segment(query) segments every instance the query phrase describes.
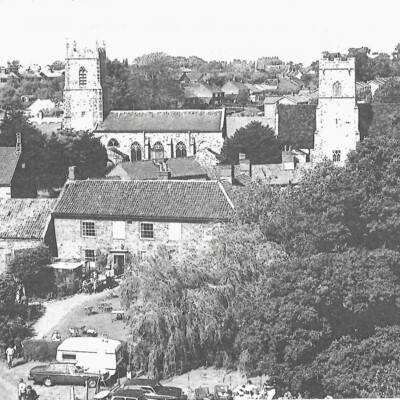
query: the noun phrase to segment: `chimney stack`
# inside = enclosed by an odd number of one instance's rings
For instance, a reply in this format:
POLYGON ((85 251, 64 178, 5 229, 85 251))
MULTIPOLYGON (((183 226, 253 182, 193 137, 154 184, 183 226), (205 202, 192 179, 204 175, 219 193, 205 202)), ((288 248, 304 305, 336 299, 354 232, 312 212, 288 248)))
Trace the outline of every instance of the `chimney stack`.
POLYGON ((16 154, 19 155, 21 154, 22 150, 21 133, 19 132, 17 133, 16 134, 16 154))
POLYGON ((71 181, 75 181, 76 177, 75 178, 76 166, 70 166, 68 172, 68 180, 71 181))
POLYGON ((171 172, 165 162, 163 162, 159 164, 160 166, 158 177, 159 180, 170 180, 171 176, 171 172))

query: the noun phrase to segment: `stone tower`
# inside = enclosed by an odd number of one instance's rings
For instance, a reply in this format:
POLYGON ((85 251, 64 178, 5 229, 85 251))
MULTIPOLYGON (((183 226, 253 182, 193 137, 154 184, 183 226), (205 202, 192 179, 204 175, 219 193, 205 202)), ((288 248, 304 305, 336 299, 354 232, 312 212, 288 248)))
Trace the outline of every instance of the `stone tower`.
POLYGON ((92 131, 98 123, 103 122, 103 120, 108 113, 108 99, 106 85, 106 55, 105 46, 101 47, 96 43, 95 49, 78 49, 75 42, 71 45, 67 43, 65 75, 65 84, 63 92, 64 113, 63 122, 63 128, 77 130, 92 131))
POLYGON ((314 138, 314 149, 312 153, 312 161, 317 162, 322 161, 325 157, 339 164, 343 164, 350 150, 354 150, 358 141, 360 140, 360 135, 358 127, 358 108, 356 103, 355 68, 355 58, 350 58, 346 59, 336 58, 333 61, 325 58, 319 61, 319 95, 318 104, 316 112, 316 130, 314 138))

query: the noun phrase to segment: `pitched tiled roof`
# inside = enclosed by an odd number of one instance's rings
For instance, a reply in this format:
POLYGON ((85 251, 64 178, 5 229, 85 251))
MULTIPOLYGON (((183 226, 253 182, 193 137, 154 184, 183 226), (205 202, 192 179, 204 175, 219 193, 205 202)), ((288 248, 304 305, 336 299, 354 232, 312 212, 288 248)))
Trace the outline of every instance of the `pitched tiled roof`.
POLYGON ((224 124, 225 113, 223 109, 218 109, 214 110, 158 110, 136 111, 111 111, 103 123, 96 128, 95 132, 186 132, 190 131, 195 132, 221 132, 224 124))
POLYGON ((359 114, 359 130, 362 138, 363 138, 369 135, 374 135, 390 131, 392 128, 393 121, 395 117, 400 118, 400 104, 389 103, 387 104, 358 104, 359 114))
POLYGON ((52 210, 56 202, 56 199, 0 199, 0 238, 5 239, 42 239, 46 232, 50 219, 52 210))
MULTIPOLYGON (((149 160, 150 161, 128 162, 124 162, 117 165, 107 176, 114 176, 118 175, 118 170, 123 169, 125 173, 122 175, 128 177, 133 180, 153 180, 158 178, 160 166, 149 160)), ((175 158, 167 161, 167 166, 171 172, 171 179, 188 179, 196 177, 200 177, 207 178, 207 173, 195 159, 191 158, 175 158)))
POLYGON ((282 139, 284 143, 294 148, 303 148, 312 149, 314 146, 314 135, 316 128, 316 105, 305 105, 301 104, 297 105, 280 105, 278 107, 279 118, 278 133, 278 137, 282 139))
POLYGON ((219 220, 229 220, 233 215, 233 208, 222 187, 217 181, 177 181, 165 180, 161 181, 149 180, 85 180, 68 182, 60 196, 59 201, 54 212, 54 217, 114 218, 112 217, 143 220, 198 220, 202 221, 219 220))
POLYGON ((305 170, 312 168, 312 163, 304 163, 300 164, 293 170, 284 170, 281 163, 279 164, 252 165, 252 176, 253 180, 259 179, 266 183, 266 184, 273 185, 285 186, 291 184, 298 184, 301 179, 303 175, 305 170))
POLYGON ((0 186, 7 186, 11 185, 11 182, 15 172, 18 162, 20 156, 16 152, 15 147, 0 147, 0 186))

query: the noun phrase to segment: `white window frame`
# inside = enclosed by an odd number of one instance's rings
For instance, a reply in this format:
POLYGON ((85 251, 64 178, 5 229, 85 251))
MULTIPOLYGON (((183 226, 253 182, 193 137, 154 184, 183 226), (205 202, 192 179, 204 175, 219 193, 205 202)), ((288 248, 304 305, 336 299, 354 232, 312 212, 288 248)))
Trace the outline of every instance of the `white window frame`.
POLYGON ((112 231, 113 239, 120 239, 124 240, 126 237, 126 225, 125 221, 112 221, 112 231))
POLYGON ((94 249, 85 249, 84 252, 84 256, 85 260, 91 262, 95 262, 96 260, 96 253, 94 249), (87 253, 88 252, 90 251, 93 251, 93 257, 88 256, 87 253))
POLYGON ((154 223, 150 222, 139 222, 139 236, 141 240, 154 240, 154 223), (152 237, 148 237, 142 236, 142 225, 151 225, 152 227, 152 237))
POLYGON ((95 223, 94 221, 90 221, 84 220, 85 221, 81 221, 81 231, 82 237, 96 237, 96 230, 95 223), (93 235, 91 234, 87 234, 87 233, 89 229, 85 224, 93 224, 93 235))
POLYGON ((169 223, 169 240, 172 241, 181 241, 182 239, 182 224, 180 223, 169 223))

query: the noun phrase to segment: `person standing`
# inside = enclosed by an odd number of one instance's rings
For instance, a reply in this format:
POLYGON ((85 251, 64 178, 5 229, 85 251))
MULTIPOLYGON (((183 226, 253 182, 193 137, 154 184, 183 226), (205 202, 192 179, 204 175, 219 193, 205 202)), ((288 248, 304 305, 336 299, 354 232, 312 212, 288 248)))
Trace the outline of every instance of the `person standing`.
POLYGON ((13 346, 10 344, 6 350, 6 356, 8 369, 11 369, 13 366, 13 360, 15 351, 13 346))
POLYGON ((25 400, 26 398, 26 385, 23 379, 21 378, 20 377, 18 388, 18 400, 25 400))

